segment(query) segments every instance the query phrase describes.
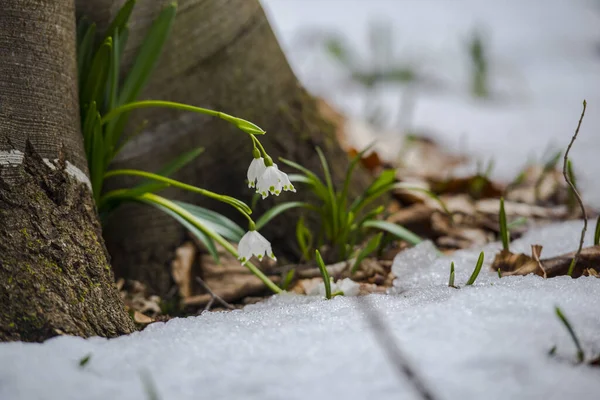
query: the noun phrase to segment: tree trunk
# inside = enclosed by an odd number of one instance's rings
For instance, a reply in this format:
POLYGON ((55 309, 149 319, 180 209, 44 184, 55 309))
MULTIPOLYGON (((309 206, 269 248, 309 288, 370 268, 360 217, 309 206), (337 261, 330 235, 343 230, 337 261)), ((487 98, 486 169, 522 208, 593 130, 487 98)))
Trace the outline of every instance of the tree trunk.
MULTIPOLYGON (((254 122, 267 131, 260 139, 276 162, 278 155, 299 162, 315 172, 322 171, 314 148, 319 145, 327 154, 335 181, 342 180, 349 161, 336 142, 333 126, 319 113, 316 102, 299 83, 291 69, 274 35, 258 0, 181 0, 179 4, 177 17, 169 40, 142 98, 176 101, 219 110, 254 122)), ((253 193, 245 183, 246 172, 252 158, 252 144, 247 136, 225 122, 200 115, 167 110, 145 110, 133 113, 130 128, 138 127, 144 118, 148 123, 144 132, 129 143, 114 163, 114 167, 131 167, 154 171, 189 149, 203 145, 207 149, 197 161, 180 171, 175 177, 185 182, 242 199, 249 202, 253 193)), ((164 294, 169 290, 171 282, 168 265, 175 249, 184 239, 185 230, 168 216, 147 207, 132 205, 116 211, 106 224, 105 235, 117 274, 146 282, 159 293, 164 294)), ((139 1, 133 14, 124 68, 130 65, 145 33, 164 3, 152 1, 139 1)), ((263 229, 263 233, 273 244, 279 255, 297 255, 294 236, 296 215, 289 212, 263 229)), ((81 1, 80 13, 90 12, 91 20, 101 20, 115 13, 122 1, 109 0, 81 1)), ((169 196, 206 206, 244 223, 230 207, 187 193, 169 190, 169 196)), ((310 195, 305 187, 299 187, 296 194, 285 193, 276 201, 307 200, 310 195)), ((366 174, 358 170, 353 187, 357 191, 366 186, 366 174)), ((261 201, 255 213, 258 217, 277 200, 270 197, 265 201, 261 201)), ((120 184, 132 184, 123 179, 120 184)), ((108 25, 105 19, 99 26, 108 25)))
POLYGON ((74 6, 73 0, 2 0, 0 4, 0 310, 0 340, 40 341, 59 334, 115 336, 135 329, 123 306, 115 286, 90 189, 80 130, 76 64, 74 6))

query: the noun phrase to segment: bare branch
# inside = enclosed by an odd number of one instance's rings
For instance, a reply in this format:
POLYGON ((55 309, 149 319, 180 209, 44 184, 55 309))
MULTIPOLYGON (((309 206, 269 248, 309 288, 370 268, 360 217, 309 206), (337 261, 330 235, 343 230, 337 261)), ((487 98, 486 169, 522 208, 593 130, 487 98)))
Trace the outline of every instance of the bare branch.
POLYGON ((205 308, 205 311, 209 310, 212 306, 215 300, 225 307, 226 308, 232 310, 236 308, 232 306, 232 305, 228 303, 210 289, 210 288, 200 277, 196 276, 195 278, 198 283, 211 295, 212 299, 210 300, 205 308))
POLYGON ((563 176, 573 192, 580 206, 583 215, 584 225, 581 234, 579 246, 569 268, 568 275, 571 276, 582 249, 585 237, 585 233, 587 229, 587 214, 581 197, 575 186, 569 177, 567 172, 568 166, 568 154, 572 146, 578 135, 585 113, 587 104, 586 100, 583 100, 583 109, 575 132, 570 142, 564 155, 563 170, 563 176))

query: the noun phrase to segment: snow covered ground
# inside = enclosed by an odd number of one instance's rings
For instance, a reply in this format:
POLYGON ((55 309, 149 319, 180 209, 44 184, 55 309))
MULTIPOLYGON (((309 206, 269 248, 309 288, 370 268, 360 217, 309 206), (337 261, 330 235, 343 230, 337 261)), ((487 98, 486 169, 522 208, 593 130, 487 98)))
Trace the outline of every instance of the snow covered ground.
MULTIPOLYGON (((392 24, 396 59, 438 80, 443 88, 439 90, 416 89, 414 97, 415 106, 411 121, 396 121, 396 125, 428 132, 450 148, 481 159, 485 164, 492 157, 495 162, 494 177, 511 180, 532 156, 539 158, 549 145, 556 149, 566 148, 581 112, 582 99, 588 99, 588 108, 579 138, 570 154, 587 202, 600 208, 600 187, 596 175, 600 144, 600 3, 596 0, 451 0, 262 0, 291 63, 308 88, 330 100, 350 115, 359 115, 365 103, 364 92, 341 84, 338 70, 324 59, 299 46, 300 38, 307 33, 326 30, 341 33, 365 59, 369 53, 367 34, 370 21, 388 22, 392 24), (476 100, 468 94, 469 67, 465 41, 475 29, 481 30, 485 39, 485 50, 489 55, 490 80, 493 96, 489 101, 476 100)), ((396 112, 405 89, 388 87, 379 90, 387 111, 396 112)))
MULTIPOLYGON (((115 339, 59 337, 40 344, 0 343, 0 399, 148 399, 140 376, 150 376, 160 399, 418 399, 410 384, 396 374, 365 317, 365 308, 357 306, 356 299, 338 297, 328 301, 312 297, 283 295, 241 311, 213 313, 151 325, 144 331, 115 339), (80 359, 89 355, 89 362, 83 367, 79 366, 80 359)), ((533 276, 500 278, 484 270, 474 286, 452 289, 447 287, 450 258, 437 259, 425 244, 398 256, 394 268, 399 278, 397 295, 371 295, 366 298, 389 326, 400 349, 437 399, 479 400, 484 399, 597 399, 600 392, 600 369, 574 364, 575 348, 565 329, 554 314, 554 306, 559 305, 571 321, 588 356, 600 354, 600 280, 593 278, 572 279, 565 277, 545 280, 533 276), (550 357, 547 351, 557 345, 556 356, 550 357)), ((515 243, 513 248, 526 250, 530 243, 543 243, 545 255, 550 256, 575 248, 581 223, 577 221, 529 233, 515 243)), ((456 264, 456 284, 463 286, 474 265, 478 251, 463 251, 452 257, 456 264)), ((497 244, 487 247, 487 258, 491 261, 497 244)))
MULTIPOLYGON (((580 112, 581 99, 587 98, 589 105, 580 138, 573 150, 574 163, 589 202, 600 207, 600 185, 594 182, 597 165, 596 154, 600 148, 600 8, 596 0, 513 0, 502 2, 487 0, 263 0, 297 71, 310 88, 334 93, 321 87, 329 76, 314 77, 314 67, 292 51, 293 39, 301 27, 334 27, 341 30, 358 46, 365 47, 366 25, 372 17, 391 18, 398 39, 399 55, 441 78, 451 90, 418 93, 411 127, 428 130, 450 147, 472 154, 479 152, 496 160, 495 175, 509 179, 525 162, 530 152, 539 155, 550 141, 562 149, 568 142, 580 112), (486 26, 491 42, 492 84, 499 97, 488 102, 475 102, 465 94, 466 71, 461 41, 475 26, 486 26)), ((355 297, 329 300, 287 295, 235 312, 209 314, 150 325, 146 330, 118 339, 59 337, 42 344, 0 343, 0 400, 37 399, 149 399, 140 377, 149 376, 161 399, 418 399, 410 384, 395 373, 355 297), (87 365, 80 367, 79 360, 90 355, 87 365)), ((560 306, 573 325, 588 356, 600 355, 600 280, 593 278, 557 278, 545 280, 534 276, 501 278, 484 269, 475 285, 457 290, 447 287, 450 260, 456 263, 456 284, 463 286, 474 266, 480 249, 459 252, 451 258, 439 259, 423 245, 398 256, 393 269, 398 276, 394 295, 370 295, 367 299, 388 324, 404 354, 437 399, 599 399, 600 369, 575 364, 575 347, 554 313, 554 306, 560 306), (557 345, 555 358, 546 354, 557 345)), ((514 251, 529 252, 529 244, 542 244, 544 258, 575 250, 581 223, 576 221, 532 231, 511 246, 514 251)), ((361 106, 360 95, 344 93, 330 98, 351 113, 361 106)), ((499 245, 486 246, 486 262, 490 262, 499 245)), ((393 92, 381 94, 395 107, 393 92)))

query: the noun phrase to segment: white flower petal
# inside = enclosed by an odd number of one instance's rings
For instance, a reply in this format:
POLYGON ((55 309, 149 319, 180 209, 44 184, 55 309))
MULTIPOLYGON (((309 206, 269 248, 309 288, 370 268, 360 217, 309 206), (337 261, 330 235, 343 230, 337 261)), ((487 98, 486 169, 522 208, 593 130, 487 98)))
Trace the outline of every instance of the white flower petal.
POLYGON ((280 178, 280 172, 276 166, 276 165, 266 167, 266 168, 262 175, 258 179, 256 189, 257 187, 257 192, 261 194, 263 199, 267 197, 269 193, 275 195, 279 195, 282 190, 282 184, 280 178))
POLYGON ((247 176, 248 182, 248 186, 251 188, 255 187, 256 182, 259 177, 263 174, 266 168, 263 157, 259 158, 253 158, 253 159, 248 169, 247 176))
POLYGON ((265 255, 270 257, 274 260, 276 260, 269 241, 256 231, 248 231, 241 239, 238 245, 238 259, 243 263, 247 262, 252 256, 256 256, 260 261, 265 255))

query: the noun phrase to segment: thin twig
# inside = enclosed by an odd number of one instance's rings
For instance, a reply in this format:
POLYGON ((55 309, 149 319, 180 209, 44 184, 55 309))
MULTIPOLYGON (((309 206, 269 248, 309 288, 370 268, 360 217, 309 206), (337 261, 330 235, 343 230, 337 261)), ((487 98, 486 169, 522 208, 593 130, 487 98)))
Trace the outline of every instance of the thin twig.
POLYGON ((210 289, 210 288, 200 277, 196 276, 195 278, 198 283, 211 295, 212 299, 207 305, 205 309, 206 310, 210 309, 215 300, 217 301, 226 308, 232 310, 236 308, 232 306, 232 305, 228 303, 210 289))
POLYGON ((567 274, 572 277, 573 270, 576 264, 582 249, 585 237, 585 233, 587 229, 587 216, 583 202, 581 197, 575 186, 569 177, 567 172, 568 164, 568 154, 579 133, 580 127, 585 114, 587 104, 586 100, 583 100, 583 109, 575 132, 568 146, 564 155, 563 170, 563 176, 573 192, 580 206, 583 215, 584 225, 582 230, 578 249, 572 261, 567 274))
POLYGON ((357 298, 357 302, 362 308, 375 335, 376 340, 383 349, 385 354, 394 366, 398 374, 409 381, 413 386, 416 392, 420 395, 423 400, 434 400, 435 398, 431 392, 408 362, 402 353, 397 343, 393 334, 388 326, 366 297, 357 298))

